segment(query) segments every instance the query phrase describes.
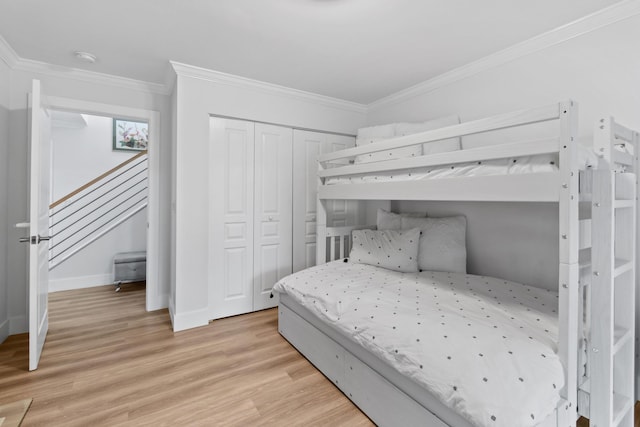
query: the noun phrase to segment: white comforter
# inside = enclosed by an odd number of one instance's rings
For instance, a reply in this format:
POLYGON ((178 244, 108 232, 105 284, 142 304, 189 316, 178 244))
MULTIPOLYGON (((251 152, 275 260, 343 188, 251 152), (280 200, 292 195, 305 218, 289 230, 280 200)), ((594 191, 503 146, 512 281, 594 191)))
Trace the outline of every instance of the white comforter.
MULTIPOLYGON (((396 171, 333 177, 327 179, 325 183, 329 185, 340 184, 355 184, 372 182, 376 183, 383 182, 412 181, 434 179, 499 175, 504 175, 558 172, 558 154, 543 154, 545 155, 526 156, 450 165, 440 165, 432 167, 425 167, 396 171)), ((578 144, 578 166, 581 170, 598 164, 598 158, 592 148, 578 144)))
POLYGON ((298 272, 283 279, 274 286, 274 291, 286 293, 323 320, 407 376, 422 385, 445 404, 477 426, 533 426, 551 414, 559 401, 559 391, 563 384, 563 369, 557 354, 557 293, 489 277, 440 272, 401 273, 367 265, 337 261, 298 272))

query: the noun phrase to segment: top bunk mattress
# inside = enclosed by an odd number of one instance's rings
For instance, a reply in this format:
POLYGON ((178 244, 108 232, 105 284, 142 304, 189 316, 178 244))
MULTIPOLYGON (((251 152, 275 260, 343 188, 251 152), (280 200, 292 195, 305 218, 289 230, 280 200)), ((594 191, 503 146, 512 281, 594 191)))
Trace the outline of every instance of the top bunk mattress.
MULTIPOLYGON (((475 162, 408 169, 398 171, 382 172, 370 174, 359 174, 326 178, 325 184, 330 185, 386 182, 413 181, 461 177, 472 177, 494 175, 504 175, 558 172, 558 154, 543 154, 545 155, 526 156, 475 162)), ((577 143, 578 150, 579 166, 581 170, 597 165, 598 159, 592 148, 577 143)), ((385 163, 381 160, 380 165, 385 163)))
POLYGON ((564 382, 562 365, 557 354, 557 293, 494 278, 467 274, 440 272, 401 273, 377 267, 349 262, 336 261, 299 272, 283 279, 275 285, 274 290, 288 295, 328 325, 396 370, 425 388, 444 404, 478 426, 534 426, 553 413, 560 398, 559 392, 564 382))

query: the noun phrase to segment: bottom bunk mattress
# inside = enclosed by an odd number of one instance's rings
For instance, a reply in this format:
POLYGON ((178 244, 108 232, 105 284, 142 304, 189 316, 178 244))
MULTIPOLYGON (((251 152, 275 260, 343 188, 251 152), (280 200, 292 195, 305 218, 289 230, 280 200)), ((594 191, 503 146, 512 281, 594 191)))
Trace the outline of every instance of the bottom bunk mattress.
POLYGON ((336 261, 302 271, 287 277, 276 284, 273 290, 286 294, 322 321, 411 380, 423 387, 446 406, 476 426, 534 426, 552 414, 560 399, 559 392, 563 385, 563 369, 557 354, 557 293, 490 277, 441 272, 401 273, 367 265, 336 261))

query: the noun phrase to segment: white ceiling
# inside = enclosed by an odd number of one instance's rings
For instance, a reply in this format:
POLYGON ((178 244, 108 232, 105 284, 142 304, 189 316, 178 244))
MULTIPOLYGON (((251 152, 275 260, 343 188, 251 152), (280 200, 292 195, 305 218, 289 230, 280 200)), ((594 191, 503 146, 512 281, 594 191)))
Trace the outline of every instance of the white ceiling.
POLYGON ((56 65, 84 69, 156 83, 163 83, 170 60, 365 104, 411 86, 614 4, 617 0, 229 0, 0 0, 0 34, 21 58, 36 60, 56 65), (91 65, 78 62, 72 54, 78 50, 97 54, 98 61, 91 65))
POLYGON ((52 125, 54 128, 81 129, 87 127, 87 122, 85 118, 85 114, 78 113, 74 112, 68 112, 57 110, 50 110, 51 117, 52 121, 52 125))

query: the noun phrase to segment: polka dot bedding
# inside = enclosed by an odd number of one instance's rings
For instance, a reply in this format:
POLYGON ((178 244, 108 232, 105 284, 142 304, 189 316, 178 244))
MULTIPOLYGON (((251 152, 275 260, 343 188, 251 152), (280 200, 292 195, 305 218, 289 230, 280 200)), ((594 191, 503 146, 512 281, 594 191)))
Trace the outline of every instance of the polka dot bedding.
POLYGON ((551 414, 559 401, 559 391, 563 385, 563 369, 557 354, 557 293, 495 278, 459 273, 433 272, 403 273, 369 265, 336 261, 299 272, 283 279, 274 286, 275 291, 287 294, 318 317, 399 371, 424 387, 447 406, 477 426, 534 426, 551 414))

